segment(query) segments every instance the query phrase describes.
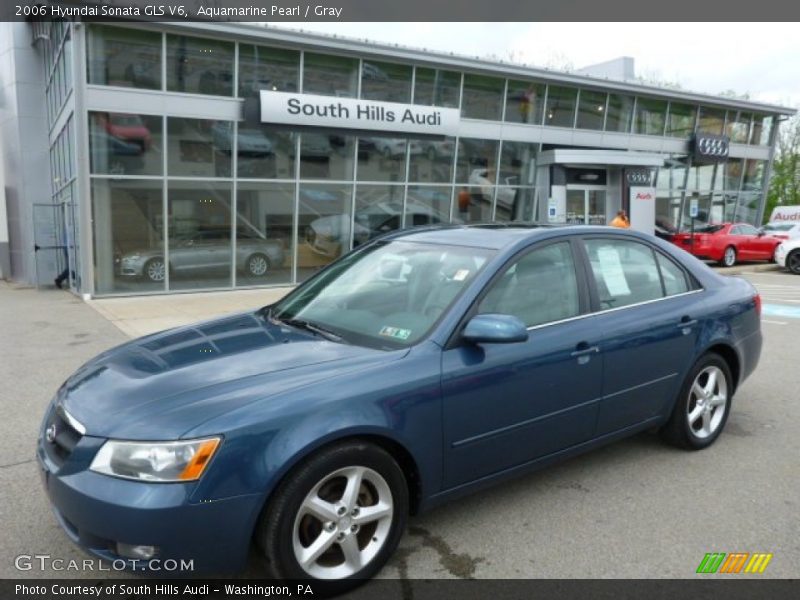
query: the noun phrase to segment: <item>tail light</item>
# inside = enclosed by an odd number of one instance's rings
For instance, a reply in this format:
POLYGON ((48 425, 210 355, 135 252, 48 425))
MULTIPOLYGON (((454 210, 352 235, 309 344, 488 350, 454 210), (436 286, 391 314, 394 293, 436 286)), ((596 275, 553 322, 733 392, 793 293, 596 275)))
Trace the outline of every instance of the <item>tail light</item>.
POLYGON ((759 293, 756 293, 754 297, 753 298, 755 305, 756 314, 760 317, 761 317, 762 309, 762 301, 761 297, 759 293))

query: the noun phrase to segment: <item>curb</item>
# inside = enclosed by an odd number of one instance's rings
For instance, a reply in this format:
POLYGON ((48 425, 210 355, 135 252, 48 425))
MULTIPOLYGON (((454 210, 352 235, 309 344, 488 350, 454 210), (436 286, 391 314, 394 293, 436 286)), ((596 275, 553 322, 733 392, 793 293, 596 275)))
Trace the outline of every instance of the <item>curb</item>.
POLYGON ((762 272, 779 272, 783 270, 779 265, 771 263, 766 264, 748 264, 738 265, 731 267, 710 266, 716 271, 721 274, 734 275, 745 273, 762 272))

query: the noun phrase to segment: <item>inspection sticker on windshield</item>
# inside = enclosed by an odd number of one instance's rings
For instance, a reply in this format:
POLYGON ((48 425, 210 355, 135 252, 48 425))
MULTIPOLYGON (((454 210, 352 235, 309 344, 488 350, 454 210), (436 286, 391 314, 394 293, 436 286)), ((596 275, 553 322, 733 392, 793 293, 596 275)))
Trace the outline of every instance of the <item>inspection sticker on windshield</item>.
POLYGON ((411 330, 396 327, 384 326, 380 331, 380 335, 391 337, 402 340, 407 340, 411 334, 411 330))
POLYGON ((469 275, 470 271, 467 269, 460 269, 454 274, 453 279, 455 281, 464 281, 469 275))

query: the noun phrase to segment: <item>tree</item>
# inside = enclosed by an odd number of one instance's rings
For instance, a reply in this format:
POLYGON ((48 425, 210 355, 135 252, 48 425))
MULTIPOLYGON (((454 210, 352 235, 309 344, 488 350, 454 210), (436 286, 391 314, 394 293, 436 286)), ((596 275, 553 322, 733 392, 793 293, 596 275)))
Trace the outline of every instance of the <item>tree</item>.
POLYGON ((774 207, 778 205, 800 205, 800 114, 782 123, 780 128, 776 147, 764 216, 765 223, 769 218, 774 207))

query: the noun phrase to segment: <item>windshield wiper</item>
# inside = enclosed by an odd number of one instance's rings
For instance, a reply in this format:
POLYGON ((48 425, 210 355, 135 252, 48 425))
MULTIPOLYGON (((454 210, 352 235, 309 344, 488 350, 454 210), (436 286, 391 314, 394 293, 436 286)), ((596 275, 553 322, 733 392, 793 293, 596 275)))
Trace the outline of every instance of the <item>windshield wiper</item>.
POLYGON ((331 341, 342 343, 345 342, 343 338, 335 333, 317 324, 301 319, 291 318, 293 319, 278 319, 273 316, 272 318, 280 322, 297 328, 306 330, 326 338, 331 341))

